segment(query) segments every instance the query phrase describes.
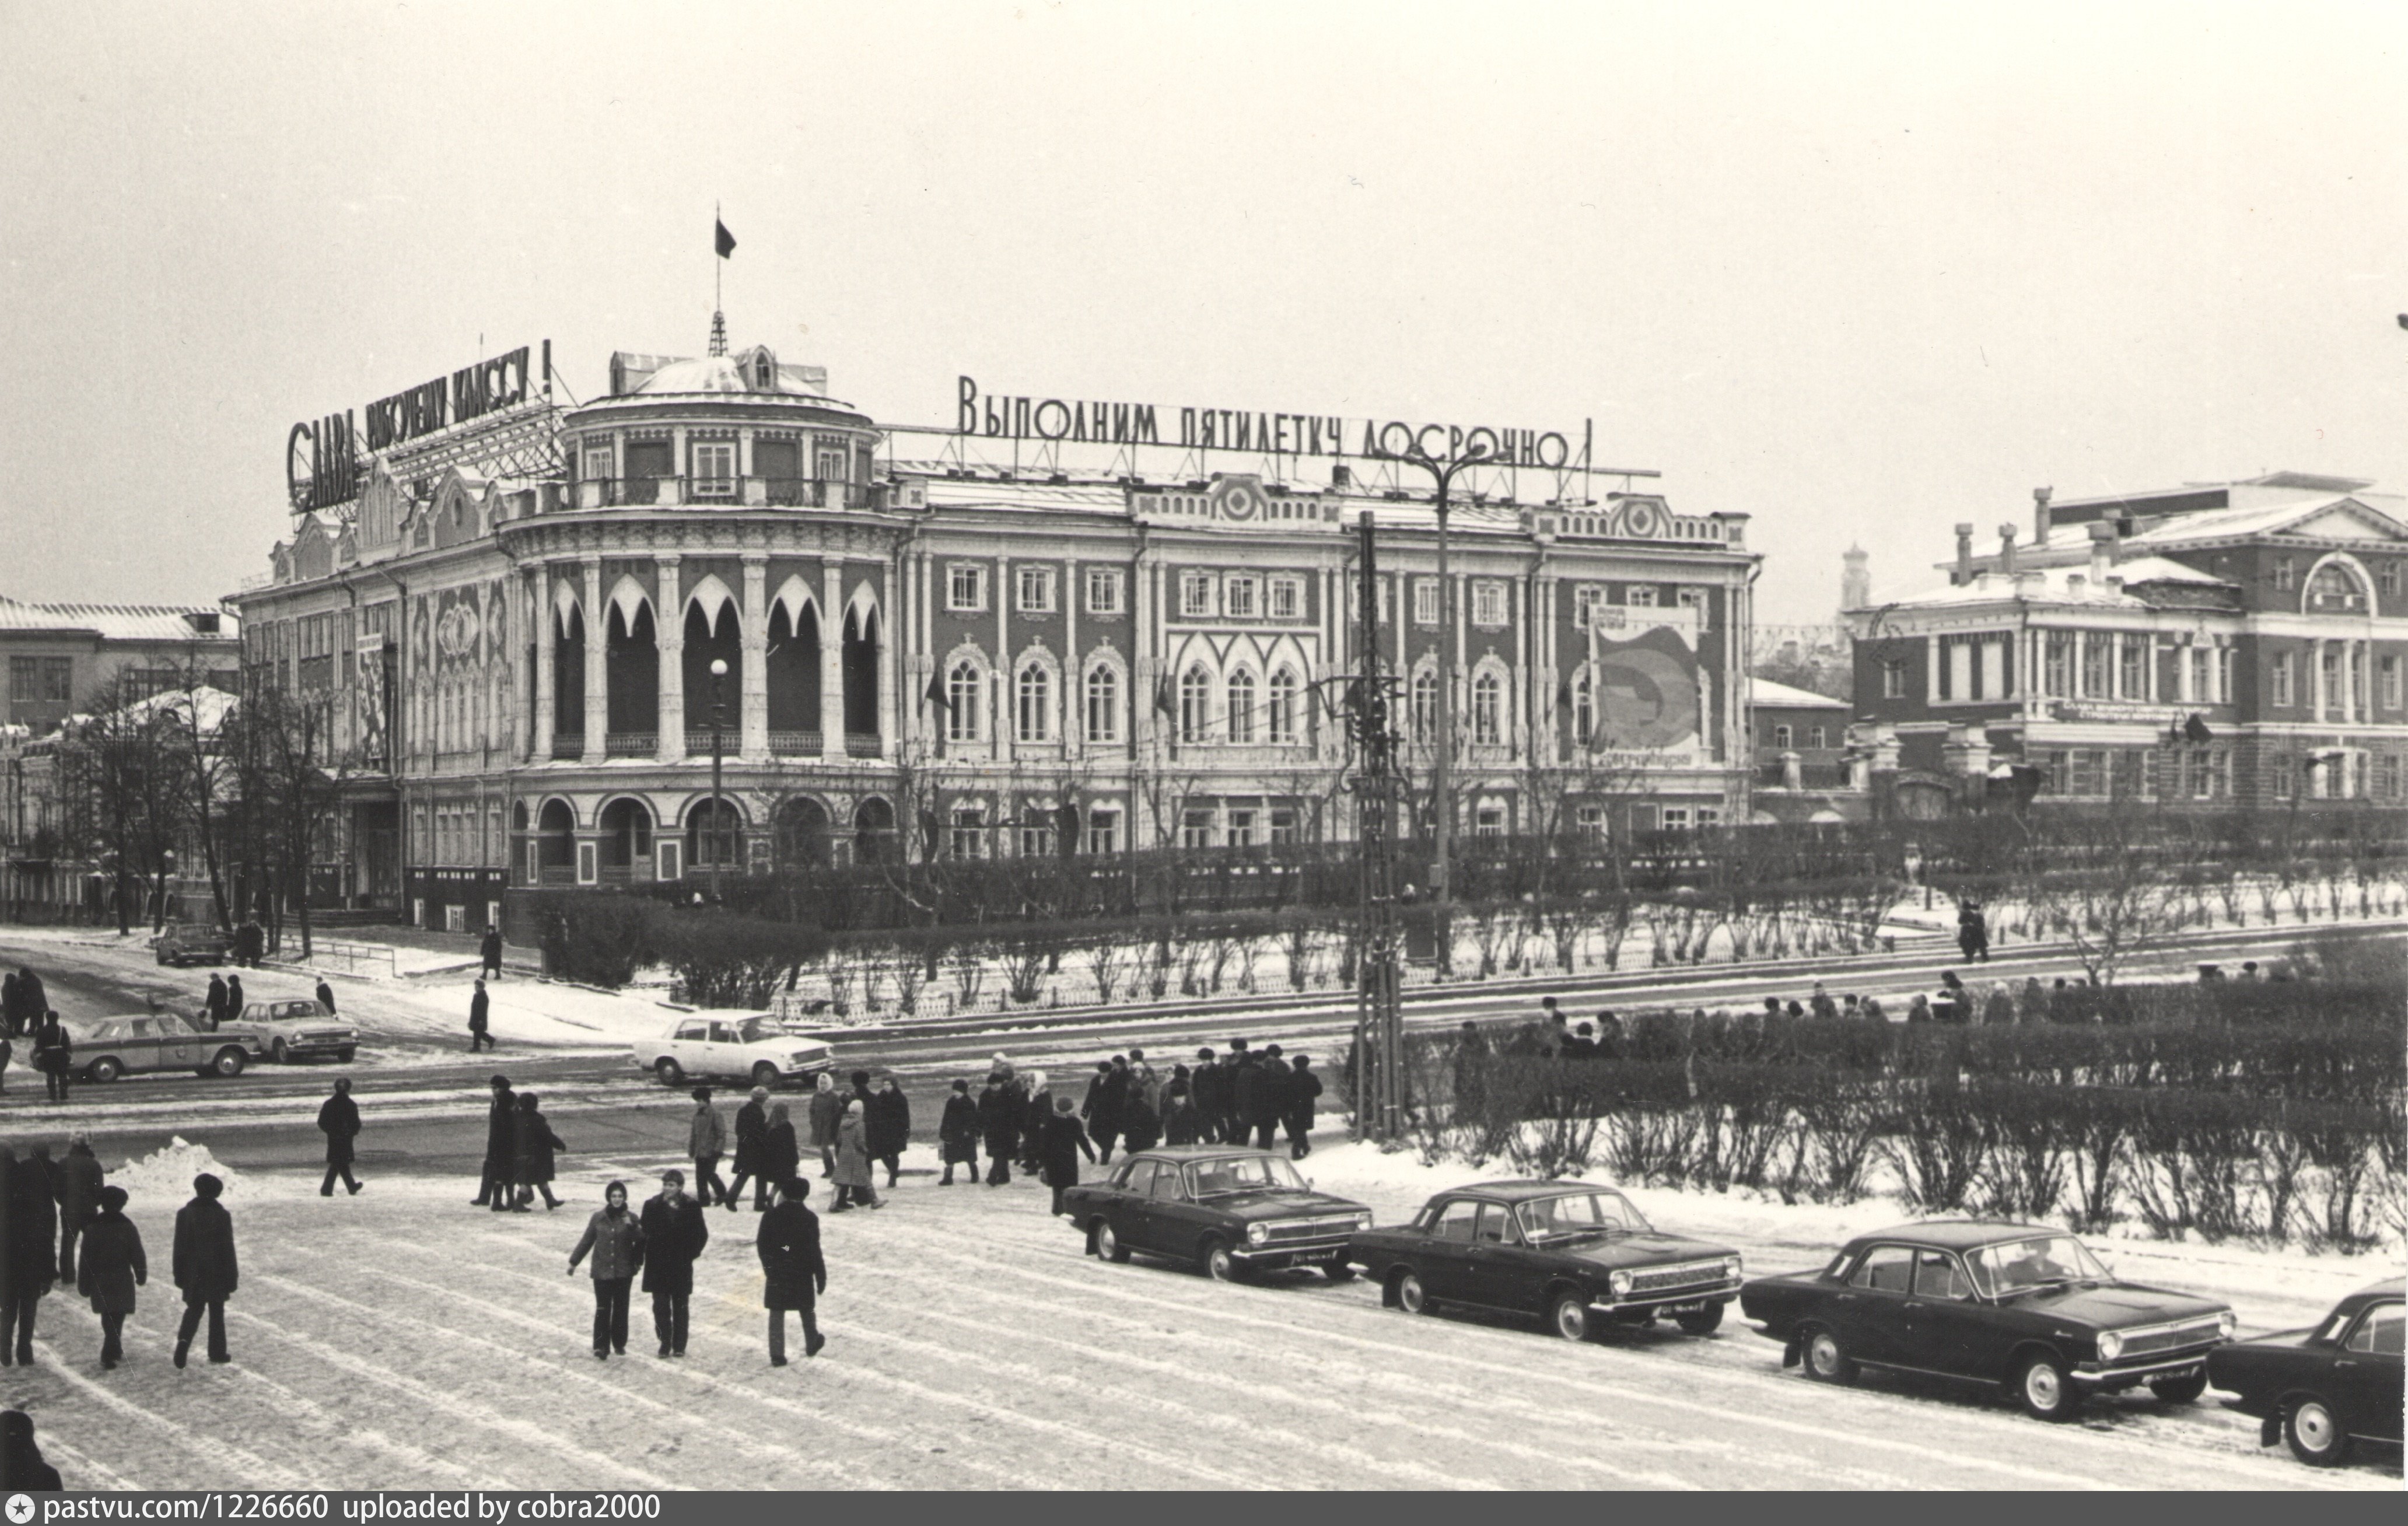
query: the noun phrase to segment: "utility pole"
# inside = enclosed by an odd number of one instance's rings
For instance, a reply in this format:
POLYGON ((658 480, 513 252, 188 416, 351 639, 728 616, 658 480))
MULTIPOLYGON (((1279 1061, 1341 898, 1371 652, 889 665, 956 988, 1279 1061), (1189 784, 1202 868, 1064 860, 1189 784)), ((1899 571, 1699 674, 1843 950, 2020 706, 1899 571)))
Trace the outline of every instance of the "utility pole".
POLYGON ((703 838, 710 854, 710 884, 712 904, 723 905, 722 891, 723 828, 722 779, 724 746, 724 680, 729 667, 724 658, 714 658, 710 666, 712 684, 711 713, 711 759, 710 825, 703 838))
POLYGON ((1435 818, 1430 892, 1440 970, 1451 972, 1451 854, 1455 810, 1452 794, 1451 763, 1456 736, 1454 701, 1457 678, 1456 624, 1455 592, 1450 568, 1450 491, 1457 473, 1490 460, 1494 452, 1485 444, 1470 441, 1461 453, 1442 462, 1416 448, 1399 458, 1430 472, 1435 481, 1436 555, 1440 597, 1440 655, 1431 787, 1435 818))
POLYGON ((1382 675, 1373 515, 1368 509, 1360 515, 1360 667, 1349 688, 1349 723, 1361 762, 1349 785, 1357 797, 1360 880, 1358 957, 1358 1011, 1354 1037, 1354 1134, 1383 1144, 1401 1137, 1403 1106, 1398 909, 1395 883, 1395 810, 1398 782, 1393 768, 1396 737, 1390 724, 1388 681, 1382 675))

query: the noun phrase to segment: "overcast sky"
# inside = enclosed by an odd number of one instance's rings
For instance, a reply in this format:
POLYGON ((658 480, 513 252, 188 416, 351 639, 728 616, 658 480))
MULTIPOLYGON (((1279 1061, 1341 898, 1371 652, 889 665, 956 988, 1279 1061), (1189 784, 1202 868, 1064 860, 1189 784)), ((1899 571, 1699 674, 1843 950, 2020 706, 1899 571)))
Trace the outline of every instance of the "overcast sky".
POLYGON ((1848 542, 1869 547, 1879 593, 1928 584, 1956 521, 2028 524, 2034 485, 2069 497, 2292 468, 2408 482, 2408 175, 2407 6, 2145 6, 1969 7, 1168 5, 1067 0, 910 6, 66 5, 0 0, 0 585, 14 597, 205 601, 234 591, 284 531, 286 429, 545 337, 580 396, 599 390, 611 350, 701 353, 710 313, 713 200, 741 243, 724 270, 731 336, 830 369, 832 391, 888 422, 947 423, 960 372, 995 392, 1596 429, 1600 461, 1656 468, 1677 511, 1751 512, 1767 622, 1827 618, 1848 542))

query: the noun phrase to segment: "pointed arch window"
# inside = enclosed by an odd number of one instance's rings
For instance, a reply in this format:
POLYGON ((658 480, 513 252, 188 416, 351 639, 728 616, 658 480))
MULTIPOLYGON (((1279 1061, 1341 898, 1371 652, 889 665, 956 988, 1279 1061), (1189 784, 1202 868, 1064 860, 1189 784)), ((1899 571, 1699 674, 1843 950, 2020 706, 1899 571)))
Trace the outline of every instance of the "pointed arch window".
POLYGON ((976 664, 966 659, 955 665, 948 676, 946 692, 949 710, 947 738, 953 741, 977 741, 981 736, 980 717, 983 709, 982 678, 976 664))
POLYGON ((1205 669, 1199 665, 1189 669, 1182 678, 1180 687, 1180 739, 1182 742, 1196 743, 1207 741, 1210 731, 1211 699, 1211 678, 1205 669))
POLYGON ((1043 742, 1051 740, 1052 688, 1050 671, 1040 664, 1031 661, 1019 671, 1016 687, 1016 738, 1021 742, 1043 742))
POLYGON ((1438 688, 1438 680, 1434 669, 1425 669, 1415 674, 1412 683, 1411 704, 1411 721, 1414 739, 1426 741, 1433 738, 1436 725, 1438 688))
POLYGON ((1256 718, 1255 708, 1256 684, 1253 674, 1242 669, 1231 674, 1227 682, 1227 739, 1231 743, 1247 744, 1255 741, 1256 718))
POLYGON ((1108 666, 1099 665, 1090 669, 1085 682, 1085 718, 1086 739, 1091 743, 1116 742, 1120 733, 1120 688, 1117 672, 1108 666))
POLYGON ((1298 680, 1293 669, 1282 668, 1271 676, 1268 688, 1268 698, 1266 713, 1268 741, 1273 744, 1294 744, 1298 739, 1297 721, 1298 680))
POLYGON ((1472 740, 1477 744, 1493 745, 1500 742, 1502 731, 1502 684, 1495 673, 1482 673, 1474 681, 1472 688, 1472 740))

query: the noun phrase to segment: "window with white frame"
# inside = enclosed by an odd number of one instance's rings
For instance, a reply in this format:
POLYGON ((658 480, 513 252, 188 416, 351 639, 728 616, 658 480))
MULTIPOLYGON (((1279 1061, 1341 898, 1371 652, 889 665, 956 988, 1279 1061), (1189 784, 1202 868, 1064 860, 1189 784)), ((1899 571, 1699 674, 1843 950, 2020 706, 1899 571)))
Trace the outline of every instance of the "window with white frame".
POLYGON ((1249 847, 1254 845, 1256 824, 1256 812, 1250 808, 1233 808, 1227 813, 1226 845, 1233 847, 1249 847))
POLYGON ((986 607, 986 569, 982 565, 968 563, 949 564, 947 574, 947 609, 958 612, 982 612, 986 607))
POLYGON ((949 856, 957 859, 982 858, 987 857, 988 835, 984 808, 977 806, 956 806, 952 813, 948 846, 949 856))
POLYGON ((1030 661, 1019 671, 1016 686, 1016 737, 1019 741, 1029 743, 1044 742, 1052 739, 1051 718, 1053 703, 1050 670, 1041 664, 1030 661))
POLYGON ((1601 803, 1584 802, 1577 805, 1574 810, 1574 823, 1576 831, 1581 837, 1603 840, 1609 835, 1606 808, 1601 803))
POLYGON ((1494 672, 1484 672, 1475 679, 1472 685, 1472 739, 1476 744, 1494 745, 1502 741, 1503 725, 1503 684, 1494 672))
POLYGON ((581 475, 586 481, 608 481, 614 476, 614 455, 610 444, 604 443, 596 445, 590 444, 583 449, 581 475))
POLYGON ((697 441, 691 446, 694 492, 698 497, 732 497, 736 490, 736 468, 737 448, 735 442, 697 441))
POLYGON ((966 742, 979 741, 982 734, 980 718, 984 707, 982 674, 977 665, 967 659, 955 664, 948 675, 945 691, 948 712, 946 735, 949 741, 966 742))
POLYGON ((1111 855, 1119 851, 1121 814, 1120 809, 1110 807, 1094 807, 1087 813, 1085 827, 1085 852, 1095 855, 1111 855))
POLYGON ((1251 672, 1240 669, 1229 675, 1226 685, 1227 740, 1233 743, 1252 743, 1254 740, 1256 714, 1256 683, 1251 672))
POLYGON ((1500 581, 1482 580, 1472 583, 1472 617, 1474 625, 1487 628, 1498 628, 1506 625, 1508 600, 1507 584, 1500 581))
POLYGON ((2288 556, 2276 558, 2273 570, 2274 586, 2280 590, 2290 590, 2296 587, 2297 574, 2295 558, 2288 556))
POLYGON ((1440 624, 1440 583, 1434 577, 1416 577, 1412 583, 1413 622, 1418 625, 1434 626, 1440 624))
POLYGON ((1283 668, 1274 672, 1268 681, 1266 712, 1266 740, 1272 744, 1292 744, 1297 741, 1297 716, 1299 683, 1293 669, 1283 668))
POLYGON ((1120 737, 1121 687, 1117 671, 1109 666, 1100 664, 1089 669, 1085 684, 1085 739, 1092 743, 1116 742, 1120 737))
POLYGON ((2401 592, 2401 560, 2399 556, 2383 559, 2377 566, 2377 581, 2381 593, 2386 597, 2396 597, 2401 592))
POLYGON ((1695 818, 1697 826, 1702 828, 1719 825, 1722 819, 1722 812, 1720 806, 1701 805, 1695 808, 1695 818))
POLYGON ((1270 619, 1282 621, 1292 621, 1303 617, 1302 580, 1293 577, 1276 577, 1268 580, 1268 612, 1270 619))
POLYGON ((1018 828, 1018 855, 1023 857, 1041 857, 1054 856, 1055 849, 1056 828, 1045 820, 1036 819, 1025 821, 1018 828))
POLYGON ((1193 850, 1213 846, 1214 812, 1210 808, 1191 808, 1182 812, 1181 846, 1193 850))
POLYGON ((1815 749, 1822 749, 1828 746, 1827 739, 1828 734, 1826 726, 1816 725, 1810 728, 1809 737, 1809 745, 1815 749))
POLYGON ((1506 834, 1507 813, 1502 805, 1484 803, 1477 807, 1474 813, 1474 835, 1482 837, 1501 837, 1506 834))
POLYGON ((1677 590, 1676 598, 1679 607, 1702 612, 1706 605, 1705 589, 1694 587, 1682 587, 1677 590))
POLYGON ((2382 709, 2396 710, 2401 709, 2403 700, 2401 661, 2398 655, 2382 655, 2377 659, 2378 689, 2382 709))
POLYGON ((1051 613, 1055 606, 1055 571, 1051 566, 1023 564, 1016 571, 1018 610, 1025 613, 1051 613))
POLYGON ((1572 710, 1573 734, 1570 740, 1575 747, 1592 747, 1597 728, 1594 685, 1591 675, 1584 669, 1572 684, 1572 710))
POLYGON ((2294 702, 2294 666, 2292 654, 2286 652, 2273 655, 2270 669, 2271 704, 2277 707, 2290 707, 2294 702))
POLYGON ((1417 672, 1412 680, 1411 698, 1411 720, 1413 735, 1417 740, 1429 741, 1435 736, 1438 691, 1438 680, 1434 670, 1426 668, 1417 672))
POLYGON ((1117 614, 1123 612, 1125 575, 1120 568, 1090 567, 1085 573, 1086 609, 1090 614, 1117 614))
POLYGON ((1181 612, 1183 617, 1194 618, 1210 617, 1213 612, 1213 580, 1210 573, 1193 571, 1181 574, 1181 612))
POLYGON ((1903 659, 1885 659, 1882 665, 1883 698, 1890 699, 1905 698, 1907 690, 1907 665, 1903 659))
POLYGON ((1787 724, 1777 724, 1773 727, 1772 745, 1778 749, 1787 749, 1792 747, 1793 727, 1787 724))
POLYGON ((1634 607, 1656 607, 1658 601, 1656 586, 1650 584, 1631 584, 1627 587, 1625 604, 1634 607))
POLYGON ((1181 678, 1179 701, 1180 739, 1183 743, 1201 743, 1208 739, 1210 732, 1211 699, 1211 678, 1205 669, 1199 665, 1189 669, 1181 678))
POLYGON ((1692 825, 1689 807, 1667 805, 1661 808, 1658 818, 1660 828, 1665 830, 1686 830, 1692 825))
POLYGON ((1257 586, 1254 577, 1244 574, 1230 574, 1225 579, 1224 595, 1224 613, 1231 618, 1249 619, 1255 617, 1257 586))
POLYGON ((1273 845, 1292 845, 1301 842, 1299 813, 1296 809, 1275 807, 1269 811, 1268 839, 1273 845))
POLYGON ((1575 587, 1573 593, 1573 622, 1576 628, 1588 629, 1592 622, 1592 611, 1605 602, 1605 589, 1601 584, 1583 583, 1575 587))

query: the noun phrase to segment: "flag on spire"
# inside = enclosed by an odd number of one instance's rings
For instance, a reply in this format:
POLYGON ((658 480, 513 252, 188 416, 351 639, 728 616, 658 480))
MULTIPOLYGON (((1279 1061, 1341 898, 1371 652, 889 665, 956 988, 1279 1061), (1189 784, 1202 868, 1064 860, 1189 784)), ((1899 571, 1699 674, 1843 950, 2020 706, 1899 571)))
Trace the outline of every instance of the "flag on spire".
POLYGON ((724 259, 731 255, 737 246, 737 240, 723 223, 715 217, 715 250, 718 257, 724 259))

